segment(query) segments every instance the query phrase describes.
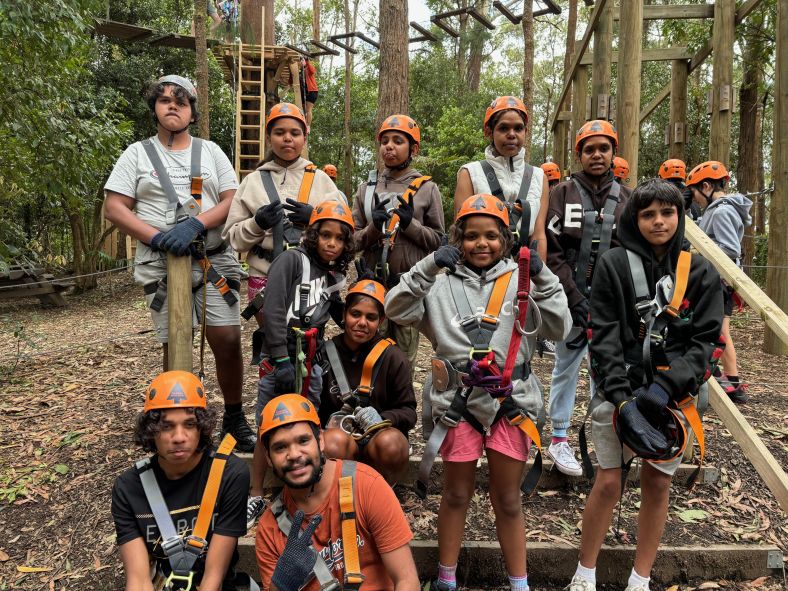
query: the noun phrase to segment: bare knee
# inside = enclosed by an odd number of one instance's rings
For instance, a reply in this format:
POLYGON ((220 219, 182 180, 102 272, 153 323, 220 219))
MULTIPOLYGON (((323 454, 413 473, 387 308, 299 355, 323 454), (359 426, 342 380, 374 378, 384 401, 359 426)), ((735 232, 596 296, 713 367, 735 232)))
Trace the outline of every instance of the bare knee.
POLYGON ((522 512, 522 497, 519 487, 508 487, 502 490, 491 485, 490 494, 490 500, 497 518, 498 517, 517 518, 522 512))
POLYGON ((645 496, 662 497, 668 497, 672 480, 673 477, 660 471, 645 462, 641 474, 641 488, 642 492, 645 496))
POLYGON ((409 449, 408 442, 404 435, 398 430, 394 428, 388 428, 380 431, 373 437, 367 446, 365 453, 369 457, 370 463, 376 466, 381 466, 393 471, 404 467, 409 458, 409 449))
POLYGON ((354 442, 350 436, 340 429, 336 428, 330 428, 323 431, 324 447, 324 452, 327 457, 335 459, 353 459, 355 455, 354 451, 356 447, 354 442))
POLYGON ((596 474, 592 493, 598 495, 603 499, 608 499, 613 506, 618 500, 621 494, 621 469, 605 469, 599 468, 596 474))

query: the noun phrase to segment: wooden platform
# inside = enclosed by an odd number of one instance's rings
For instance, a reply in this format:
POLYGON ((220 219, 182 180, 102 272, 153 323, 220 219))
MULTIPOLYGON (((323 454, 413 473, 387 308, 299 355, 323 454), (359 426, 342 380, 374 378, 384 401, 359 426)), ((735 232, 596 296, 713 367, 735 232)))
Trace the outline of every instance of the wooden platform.
POLYGON ((41 267, 25 263, 12 264, 7 274, 0 274, 0 301, 21 298, 37 297, 43 306, 66 306, 66 301, 62 294, 62 292, 74 286, 74 282, 68 279, 59 280, 47 272, 41 267))
MULTIPOLYGON (((195 50, 195 36, 161 32, 149 28, 105 19, 95 19, 94 30, 100 34, 124 42, 141 42, 153 45, 195 50)), ((207 44, 211 46, 222 42, 208 38, 207 44)))

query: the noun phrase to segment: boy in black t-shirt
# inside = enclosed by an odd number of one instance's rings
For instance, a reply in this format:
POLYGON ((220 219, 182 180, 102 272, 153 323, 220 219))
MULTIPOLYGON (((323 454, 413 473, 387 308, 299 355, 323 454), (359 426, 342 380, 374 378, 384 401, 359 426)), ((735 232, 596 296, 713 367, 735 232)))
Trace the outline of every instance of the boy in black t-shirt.
POLYGON ((248 469, 243 461, 230 454, 232 446, 223 444, 217 452, 212 449, 212 434, 215 424, 215 412, 207 409, 205 392, 199 379, 189 372, 168 371, 155 378, 147 390, 144 409, 136 420, 134 442, 153 455, 121 474, 115 482, 112 493, 112 513, 127 580, 126 589, 151 589, 151 561, 155 561, 158 576, 171 580, 174 589, 185 589, 190 576, 193 590, 198 584, 201 591, 233 590, 234 566, 238 560, 237 538, 245 534, 245 511, 249 480, 248 469), (216 472, 224 464, 214 502, 206 501, 201 520, 199 517, 210 473, 216 472), (155 516, 158 503, 150 495, 158 487, 164 502, 159 520, 155 516), (143 487, 143 479, 153 474, 154 485, 143 487), (182 556, 187 556, 186 563, 175 567, 182 556), (171 530, 174 542, 166 543, 170 537, 166 530, 171 530), (170 522, 160 526, 162 519, 170 522))

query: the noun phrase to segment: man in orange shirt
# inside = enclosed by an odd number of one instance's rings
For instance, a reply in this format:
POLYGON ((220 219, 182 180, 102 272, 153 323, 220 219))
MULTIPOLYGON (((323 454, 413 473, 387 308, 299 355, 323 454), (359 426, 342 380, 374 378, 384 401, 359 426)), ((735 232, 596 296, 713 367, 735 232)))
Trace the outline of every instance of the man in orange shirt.
POLYGON ((307 123, 307 127, 311 127, 313 109, 318 97, 318 88, 316 80, 316 70, 315 65, 309 60, 302 59, 302 66, 304 70, 306 86, 305 105, 305 115, 307 123))
POLYGON ((263 408, 259 432, 273 472, 285 483, 284 490, 259 521, 256 537, 256 555, 264 590, 277 591, 317 591, 333 582, 343 589, 359 589, 362 580, 366 589, 403 591, 418 591, 419 582, 409 543, 413 537, 407 521, 393 492, 382 476, 369 466, 345 460, 326 459, 323 453, 323 438, 316 410, 309 400, 297 394, 286 394, 273 399, 263 408), (302 531, 301 524, 308 520, 308 526, 302 531), (345 544, 345 536, 352 540, 345 544))

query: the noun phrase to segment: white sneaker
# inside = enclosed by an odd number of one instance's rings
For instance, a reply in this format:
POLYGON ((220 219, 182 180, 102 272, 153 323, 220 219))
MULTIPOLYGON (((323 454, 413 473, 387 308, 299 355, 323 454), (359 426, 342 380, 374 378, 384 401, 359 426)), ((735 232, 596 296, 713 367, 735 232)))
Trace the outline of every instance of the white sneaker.
POLYGON ((576 459, 573 451, 567 442, 559 442, 557 443, 551 443, 547 451, 548 456, 554 461, 555 465, 559 471, 567 475, 574 476, 582 476, 583 472, 582 468, 576 459))
POLYGON ((264 500, 259 496, 249 496, 247 504, 247 530, 253 527, 265 509, 266 505, 264 500))
POLYGON ((635 585, 637 586, 628 585, 625 589, 625 591, 650 591, 650 589, 648 585, 635 585))
POLYGON ((572 579, 569 585, 564 588, 564 591, 595 591, 596 589, 595 583, 592 582, 576 574, 575 574, 572 579))

